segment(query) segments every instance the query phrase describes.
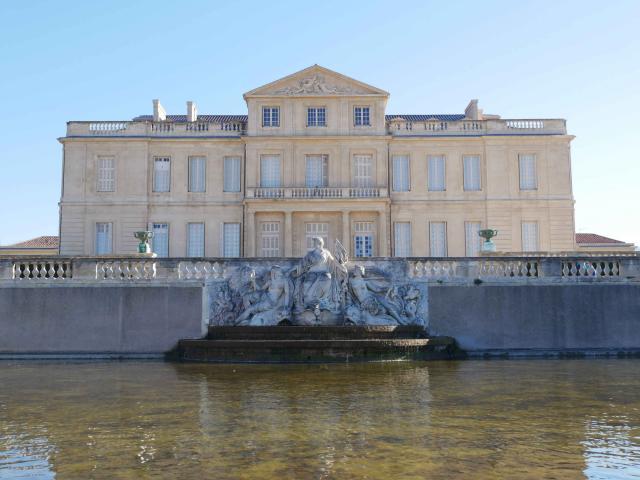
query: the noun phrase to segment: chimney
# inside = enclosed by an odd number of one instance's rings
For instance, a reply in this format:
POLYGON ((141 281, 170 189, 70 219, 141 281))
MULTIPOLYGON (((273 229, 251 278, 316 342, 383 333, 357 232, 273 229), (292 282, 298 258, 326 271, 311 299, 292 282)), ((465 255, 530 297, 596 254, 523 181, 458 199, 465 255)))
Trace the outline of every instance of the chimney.
POLYGON ((197 109, 195 102, 191 101, 187 101, 187 121, 189 122, 193 122, 197 121, 198 116, 197 109))
POLYGON ((153 120, 156 121, 165 121, 166 119, 166 112, 160 103, 159 99, 154 99, 153 102, 153 120))
POLYGON ((478 109, 478 99, 472 99, 469 103, 465 110, 465 118, 472 120, 482 120, 482 111, 478 109))

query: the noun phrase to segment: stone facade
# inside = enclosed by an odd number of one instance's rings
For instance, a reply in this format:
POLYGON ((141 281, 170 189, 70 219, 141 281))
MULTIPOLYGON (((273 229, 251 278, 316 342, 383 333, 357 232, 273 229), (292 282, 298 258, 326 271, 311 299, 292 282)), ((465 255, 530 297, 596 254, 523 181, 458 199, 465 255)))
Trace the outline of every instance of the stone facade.
POLYGON ((565 120, 507 120, 484 114, 472 100, 463 115, 390 115, 385 111, 389 93, 319 66, 314 66, 244 94, 248 115, 198 115, 195 104, 189 102, 187 115, 167 115, 159 102, 154 102, 154 114, 129 121, 91 122, 68 122, 67 135, 60 139, 64 147, 63 190, 60 207, 60 254, 65 255, 126 254, 136 251, 135 231, 155 228, 154 251, 173 257, 196 256, 292 257, 306 254, 313 236, 321 236, 329 246, 340 240, 351 258, 363 256, 477 256, 480 240, 476 234, 478 228, 493 228, 500 231, 495 241, 499 252, 574 250, 574 205, 571 182, 570 135, 566 135, 565 120))

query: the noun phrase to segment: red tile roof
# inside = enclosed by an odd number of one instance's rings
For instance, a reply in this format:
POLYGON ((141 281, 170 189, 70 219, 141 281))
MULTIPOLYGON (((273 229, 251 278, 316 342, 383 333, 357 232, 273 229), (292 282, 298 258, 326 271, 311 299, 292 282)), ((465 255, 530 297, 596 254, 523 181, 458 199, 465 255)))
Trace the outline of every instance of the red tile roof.
POLYGON ((627 244, 625 242, 607 237, 592 233, 576 233, 576 243, 581 244, 627 244))
POLYGON ((10 245, 6 245, 2 247, 6 248, 58 248, 59 244, 59 236, 41 236, 29 240, 17 243, 10 245))

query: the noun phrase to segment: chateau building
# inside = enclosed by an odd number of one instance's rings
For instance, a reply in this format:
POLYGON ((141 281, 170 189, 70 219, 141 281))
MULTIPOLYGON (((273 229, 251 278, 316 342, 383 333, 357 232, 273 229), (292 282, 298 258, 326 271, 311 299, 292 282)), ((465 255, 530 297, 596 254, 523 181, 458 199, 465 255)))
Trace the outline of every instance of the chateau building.
POLYGON ((302 256, 308 249, 314 236, 323 237, 330 248, 339 239, 352 257, 385 256, 477 256, 480 248, 479 229, 492 228, 500 232, 494 240, 499 252, 575 250, 574 209, 571 180, 570 136, 562 119, 506 119, 483 113, 473 99, 461 114, 387 114, 388 92, 316 65, 245 93, 248 115, 199 115, 194 102, 187 102, 187 115, 167 115, 158 99, 153 101, 153 115, 142 115, 130 121, 68 121, 66 136, 60 139, 64 149, 63 186, 60 208, 60 253, 64 255, 128 254, 136 251, 135 231, 147 229, 154 231, 153 250, 160 256, 183 257, 219 256, 232 257, 302 256))

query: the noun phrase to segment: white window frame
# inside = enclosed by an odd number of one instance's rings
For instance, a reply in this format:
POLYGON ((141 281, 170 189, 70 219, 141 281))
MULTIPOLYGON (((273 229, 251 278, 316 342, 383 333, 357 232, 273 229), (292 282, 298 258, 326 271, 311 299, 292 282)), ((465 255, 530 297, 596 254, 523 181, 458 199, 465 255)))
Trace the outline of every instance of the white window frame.
POLYGON ((165 193, 171 191, 171 157, 167 156, 153 156, 153 167, 152 190, 155 193, 165 193), (162 165, 166 165, 166 168, 160 169, 156 167, 162 165), (162 175, 165 171, 166 175, 162 175))
POLYGON ((205 257, 205 222, 189 222, 187 225, 187 242, 186 257, 205 257))
POLYGON ((193 193, 202 193, 206 192, 206 172, 207 160, 206 156, 188 156, 188 192, 193 193))
POLYGON ((280 106, 262 106, 262 127, 280 127, 280 106))
POLYGON ((326 107, 322 106, 311 106, 307 108, 307 127, 326 127, 326 107))
POLYGON ((223 169, 223 192, 241 192, 241 157, 233 156, 229 156, 224 158, 223 169))
POLYGON ((115 192, 116 186, 115 157, 113 156, 97 156, 96 192, 115 192))
POLYGON ((429 222, 429 252, 431 257, 448 257, 447 223, 442 221, 435 221, 433 222, 429 222))
POLYGON ((353 154, 353 186, 363 188, 374 187, 374 166, 373 155, 369 154, 353 154))
POLYGON ((276 221, 265 221, 260 223, 260 255, 263 257, 279 257, 281 254, 280 246, 281 242, 280 237, 280 222, 276 221))
POLYGON ((482 239, 478 233, 482 228, 482 223, 479 221, 465 221, 465 255, 468 257, 475 257, 479 256, 481 251, 482 245, 482 239))
POLYGON ((525 191, 538 190, 537 165, 537 156, 534 154, 519 154, 518 157, 519 182, 520 190, 525 191))
POLYGON ((264 188, 276 188, 281 187, 282 165, 281 156, 276 154, 274 155, 266 154, 260 156, 260 186, 264 188), (277 165, 277 172, 271 171, 269 170, 277 165), (269 165, 268 161, 272 161, 273 163, 269 165))
POLYGON ((325 247, 328 247, 329 227, 329 222, 306 222, 305 225, 305 242, 306 250, 309 251, 313 249, 313 243, 312 239, 315 237, 320 237, 323 239, 325 247))
POLYGON ((446 155, 428 155, 427 158, 428 170, 427 175, 428 191, 438 192, 441 191, 446 191, 446 155))
POLYGON ((536 252, 540 251, 539 227, 539 223, 536 221, 523 221, 521 224, 521 243, 523 252, 536 252))
POLYGON ((241 224, 237 222, 224 222, 221 227, 221 256, 227 258, 235 258, 241 256, 241 251, 242 233, 241 224), (237 236, 233 239, 231 235, 237 236))
POLYGON ((95 222, 95 239, 94 246, 96 255, 108 255, 113 254, 113 222, 95 222), (104 233, 106 235, 103 237, 99 236, 104 233), (107 231, 101 232, 100 230, 103 229, 107 231))
POLYGON ((394 192, 407 192, 411 190, 410 159, 410 155, 392 155, 392 168, 393 182, 392 187, 394 192), (402 168, 406 170, 403 173, 398 171, 402 168))
POLYGON ((354 123, 354 127, 366 127, 371 126, 371 106, 367 105, 358 105, 353 107, 354 123))
POLYGON ((366 258, 374 256, 374 228, 375 222, 371 221, 355 221, 353 224, 354 231, 353 246, 354 257, 359 258, 366 258))
POLYGON ((165 258, 169 257, 170 237, 170 226, 168 222, 151 222, 151 230, 153 233, 152 242, 152 249, 153 253, 156 253, 158 257, 165 258), (158 244, 161 237, 157 233, 162 229, 166 230, 166 240, 162 245, 162 249, 161 251, 158 244))
POLYGON ((305 186, 309 188, 320 187, 328 187, 328 155, 324 154, 310 154, 305 156, 305 186))
POLYGON ((411 222, 401 222, 394 222, 394 243, 393 245, 395 257, 412 257, 412 227, 411 222), (406 239, 399 238, 400 234, 404 234, 408 235, 406 239))
POLYGON ((481 164, 480 155, 463 155, 463 187, 465 191, 482 191, 481 170, 481 164))

